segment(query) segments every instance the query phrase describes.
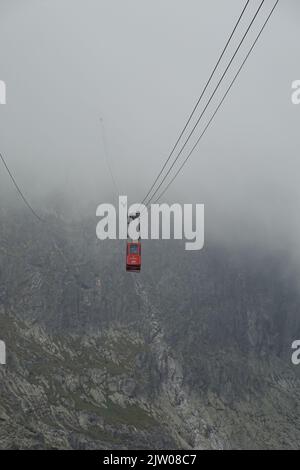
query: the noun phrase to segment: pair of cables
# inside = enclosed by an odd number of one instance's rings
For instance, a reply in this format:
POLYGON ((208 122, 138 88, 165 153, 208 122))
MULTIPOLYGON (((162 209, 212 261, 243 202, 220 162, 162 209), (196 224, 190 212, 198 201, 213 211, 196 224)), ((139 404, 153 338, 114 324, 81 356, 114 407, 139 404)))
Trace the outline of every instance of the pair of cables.
POLYGON ((250 5, 250 0, 247 0, 229 37, 213 69, 211 74, 202 91, 190 115, 172 149, 155 180, 141 203, 147 206, 160 200, 180 173, 195 150, 208 129, 225 100, 253 50, 264 30, 279 2, 278 0, 274 3, 263 24, 259 31, 233 79, 229 85, 219 104, 190 151, 173 176, 171 174, 172 170, 183 153, 199 125, 204 117, 209 106, 230 69, 237 55, 264 5, 265 0, 261 0, 251 20, 227 65, 211 94, 204 108, 200 114, 180 149, 175 158, 174 154, 179 145, 203 99, 203 98, 217 71, 222 60, 234 37, 240 23, 250 5), (171 179, 168 181, 169 174, 171 179))

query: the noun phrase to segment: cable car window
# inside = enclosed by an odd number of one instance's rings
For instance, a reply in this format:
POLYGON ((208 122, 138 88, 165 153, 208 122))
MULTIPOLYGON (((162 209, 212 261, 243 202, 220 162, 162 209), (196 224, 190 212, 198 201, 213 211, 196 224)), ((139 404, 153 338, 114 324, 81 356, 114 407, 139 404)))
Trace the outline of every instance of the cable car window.
POLYGON ((130 254, 137 254, 139 253, 139 249, 138 245, 130 245, 130 254))

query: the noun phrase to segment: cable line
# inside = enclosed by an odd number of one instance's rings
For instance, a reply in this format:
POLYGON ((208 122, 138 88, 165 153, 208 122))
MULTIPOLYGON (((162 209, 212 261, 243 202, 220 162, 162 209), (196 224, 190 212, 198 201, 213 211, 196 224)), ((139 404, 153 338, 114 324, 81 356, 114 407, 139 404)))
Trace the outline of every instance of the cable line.
POLYGON ((28 208, 34 216, 36 218, 41 222, 43 222, 43 220, 37 213, 30 204, 24 195, 19 186, 15 178, 9 168, 2 154, 0 152, 0 157, 2 162, 16 189, 23 201, 28 208))
POLYGON ((194 132, 198 126, 199 123, 206 111, 211 102, 220 86, 228 71, 231 65, 242 45, 251 28, 259 13, 265 1, 266 0, 262 0, 252 19, 243 36, 240 42, 220 79, 204 109, 195 124, 178 154, 157 188, 150 198, 147 204, 151 204, 150 203, 161 187, 173 168, 189 141, 194 132))
POLYGON ((146 200, 150 194, 164 170, 171 158, 181 139, 187 128, 199 105, 218 67, 229 45, 240 22, 251 0, 247 0, 243 9, 235 25, 219 58, 204 88, 193 109, 187 121, 178 138, 169 155, 160 172, 146 195, 143 200, 141 204, 143 204, 146 200))
POLYGON ((215 116, 225 100, 237 78, 238 77, 246 62, 253 50, 259 39, 267 24, 279 2, 279 0, 277 0, 267 18, 259 32, 253 44, 237 72, 225 94, 220 103, 213 114, 211 118, 198 139, 186 158, 181 165, 176 173, 170 181, 166 187, 157 198, 154 202, 155 204, 162 197, 176 178, 185 165, 209 127, 215 116))
POLYGON ((116 199, 120 193, 119 192, 118 186, 115 178, 113 172, 110 162, 109 157, 109 155, 107 143, 105 129, 104 125, 104 121, 102 117, 99 118, 101 124, 102 136, 103 146, 105 157, 107 167, 116 193, 116 199))
POLYGON ((70 261, 65 255, 61 248, 57 244, 53 237, 57 235, 54 231, 54 227, 46 221, 40 217, 30 204, 24 195, 17 182, 11 171, 8 166, 2 154, 0 153, 1 160, 17 191, 25 204, 37 220, 42 223, 44 227, 46 226, 50 234, 53 246, 62 258, 70 271, 77 285, 80 285, 77 276, 77 272, 72 272, 77 269, 70 261))

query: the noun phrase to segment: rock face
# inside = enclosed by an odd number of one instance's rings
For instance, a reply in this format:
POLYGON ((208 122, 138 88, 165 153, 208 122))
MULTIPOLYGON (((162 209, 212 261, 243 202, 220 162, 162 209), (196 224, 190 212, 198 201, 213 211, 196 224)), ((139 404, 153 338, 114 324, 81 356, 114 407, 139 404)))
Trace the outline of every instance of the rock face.
POLYGON ((7 365, 0 365, 0 448, 43 449, 139 449, 196 449, 299 448, 300 436, 300 369, 291 364, 291 345, 293 340, 300 339, 300 296, 295 274, 286 269, 286 258, 263 255, 249 256, 214 246, 194 255, 171 243, 143 243, 143 271, 140 275, 124 273, 123 242, 96 242, 94 220, 68 224, 48 215, 46 225, 33 224, 25 214, 9 215, 2 214, 0 224, 0 339, 5 341, 7 349, 7 365))

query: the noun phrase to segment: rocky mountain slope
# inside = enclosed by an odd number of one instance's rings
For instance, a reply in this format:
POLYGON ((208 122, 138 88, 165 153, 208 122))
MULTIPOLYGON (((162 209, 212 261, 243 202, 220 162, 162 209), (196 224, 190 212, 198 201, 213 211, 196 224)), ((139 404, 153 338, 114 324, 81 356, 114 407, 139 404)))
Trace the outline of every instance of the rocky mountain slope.
POLYGON ((297 276, 286 268, 286 258, 282 254, 245 256, 244 252, 212 246, 197 254, 185 252, 180 244, 147 242, 143 244, 143 271, 140 275, 124 273, 124 244, 117 242, 98 242, 95 236, 95 221, 66 222, 48 214, 46 224, 34 224, 25 213, 2 214, 0 220, 0 338, 7 343, 7 366, 0 366, 0 448, 70 449, 89 448, 123 449, 130 448, 162 449, 299 448, 300 436, 300 382, 298 368, 291 364, 291 342, 300 338, 300 294, 297 276))

